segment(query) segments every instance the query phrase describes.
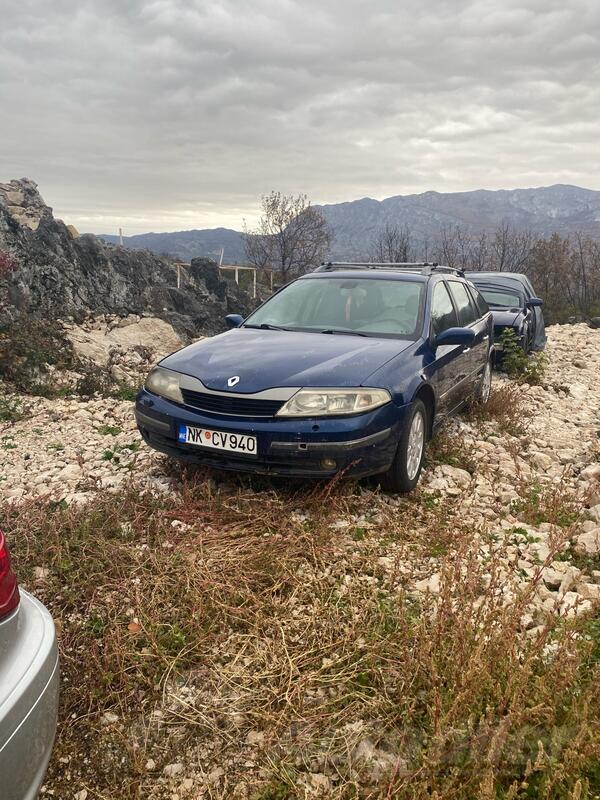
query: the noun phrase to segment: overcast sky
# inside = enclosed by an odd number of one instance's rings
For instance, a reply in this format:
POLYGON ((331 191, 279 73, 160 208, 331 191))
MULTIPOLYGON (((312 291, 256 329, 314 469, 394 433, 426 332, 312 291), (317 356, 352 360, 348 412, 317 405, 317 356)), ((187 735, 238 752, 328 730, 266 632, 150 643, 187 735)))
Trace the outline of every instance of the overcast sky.
POLYGON ((600 189, 600 0, 245 0, 0 0, 0 180, 26 176, 34 179, 54 212, 83 231, 112 232, 121 224, 125 233, 223 226, 241 228, 242 219, 255 220, 260 195, 274 189, 307 193, 315 203, 420 192, 539 186, 560 182, 600 189))

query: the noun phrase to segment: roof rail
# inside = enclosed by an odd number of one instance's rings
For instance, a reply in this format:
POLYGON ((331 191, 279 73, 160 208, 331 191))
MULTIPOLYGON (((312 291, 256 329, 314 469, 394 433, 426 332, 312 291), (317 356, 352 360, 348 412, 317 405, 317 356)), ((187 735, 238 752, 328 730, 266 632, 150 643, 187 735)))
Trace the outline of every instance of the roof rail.
POLYGON ((327 262, 320 265, 314 272, 324 272, 348 269, 365 270, 402 271, 417 272, 423 275, 429 275, 436 271, 445 272, 458 275, 464 278, 464 270, 457 268, 441 265, 436 262, 327 262))
POLYGON ((435 265, 432 267, 432 271, 436 271, 448 273, 457 275, 461 277, 465 277, 465 271, 463 268, 453 267, 442 265, 435 265))

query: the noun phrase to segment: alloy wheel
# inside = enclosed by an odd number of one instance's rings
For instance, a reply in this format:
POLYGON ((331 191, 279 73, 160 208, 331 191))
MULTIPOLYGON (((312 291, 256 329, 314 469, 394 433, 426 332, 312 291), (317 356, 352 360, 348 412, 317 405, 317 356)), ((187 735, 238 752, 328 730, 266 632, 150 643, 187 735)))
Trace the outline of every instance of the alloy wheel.
POLYGON ((421 411, 417 411, 412 420, 408 438, 406 464, 406 469, 409 480, 413 480, 417 474, 421 461, 423 452, 425 437, 425 421, 421 411))

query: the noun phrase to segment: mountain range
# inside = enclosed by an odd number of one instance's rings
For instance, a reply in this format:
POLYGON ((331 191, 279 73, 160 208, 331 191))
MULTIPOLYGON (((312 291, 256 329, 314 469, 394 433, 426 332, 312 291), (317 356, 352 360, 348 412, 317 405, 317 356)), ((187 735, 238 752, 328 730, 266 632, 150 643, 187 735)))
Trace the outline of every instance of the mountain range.
MULTIPOLYGON (((565 236, 580 232, 600 240, 600 192, 570 185, 557 184, 547 187, 507 190, 481 190, 453 193, 428 192, 409 195, 399 195, 380 200, 365 198, 347 202, 318 206, 333 229, 334 239, 330 255, 334 258, 369 257, 371 245, 378 232, 388 224, 408 229, 414 241, 435 241, 443 229, 459 226, 471 234, 491 233, 504 223, 517 230, 531 230, 536 236, 546 237, 555 232, 565 236)), ((233 229, 217 228, 163 233, 147 233, 123 238, 123 244, 128 248, 149 250, 161 254, 169 254, 187 261, 196 256, 216 257, 224 247, 224 262, 232 264, 244 262, 243 235, 233 229)), ((104 241, 117 242, 117 236, 103 235, 104 241)))

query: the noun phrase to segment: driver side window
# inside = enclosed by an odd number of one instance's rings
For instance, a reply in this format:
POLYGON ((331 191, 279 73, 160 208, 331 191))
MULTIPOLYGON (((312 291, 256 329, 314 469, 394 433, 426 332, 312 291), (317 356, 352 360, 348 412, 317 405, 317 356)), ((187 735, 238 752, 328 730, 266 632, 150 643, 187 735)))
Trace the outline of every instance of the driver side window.
POLYGON ((458 326, 458 322, 456 312, 448 291, 444 282, 438 282, 433 289, 431 317, 433 330, 434 334, 437 335, 445 330, 449 328, 458 326))
POLYGON ((458 311, 460 325, 465 327, 475 322, 478 318, 479 314, 467 290, 466 285, 457 281, 449 281, 450 290, 455 300, 458 311))

